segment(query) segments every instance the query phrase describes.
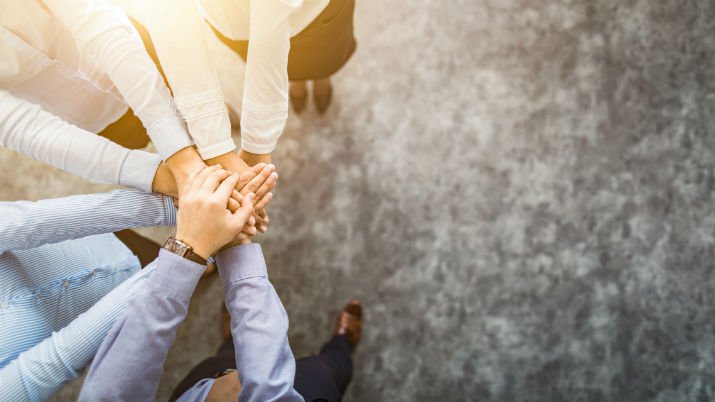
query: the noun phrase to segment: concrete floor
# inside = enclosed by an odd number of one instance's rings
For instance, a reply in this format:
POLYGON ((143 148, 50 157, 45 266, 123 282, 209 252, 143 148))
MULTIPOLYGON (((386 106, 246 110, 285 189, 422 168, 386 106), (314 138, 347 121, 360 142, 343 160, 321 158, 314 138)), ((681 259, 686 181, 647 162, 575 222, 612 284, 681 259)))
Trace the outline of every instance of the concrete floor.
MULTIPOLYGON (((715 277, 713 271, 715 232, 715 4, 711 1, 468 0, 443 2, 422 0, 358 1, 356 17, 357 54, 335 78, 335 104, 322 119, 312 109, 291 119, 274 157, 281 173, 281 184, 271 208, 272 226, 262 240, 272 279, 291 317, 290 340, 297 357, 315 352, 328 335, 336 312, 347 299, 357 297, 366 304, 365 337, 355 357, 355 374, 345 402, 402 401, 711 401, 715 399, 715 277)), ((219 345, 218 318, 222 294, 216 277, 202 281, 168 362, 158 398, 164 401, 181 376, 219 345)), ((31 199, 104 190, 4 151, 0 152, 0 199, 31 199)), ((55 401, 74 399, 80 384, 70 384, 55 401)), ((149 230, 158 241, 168 232, 149 230)))

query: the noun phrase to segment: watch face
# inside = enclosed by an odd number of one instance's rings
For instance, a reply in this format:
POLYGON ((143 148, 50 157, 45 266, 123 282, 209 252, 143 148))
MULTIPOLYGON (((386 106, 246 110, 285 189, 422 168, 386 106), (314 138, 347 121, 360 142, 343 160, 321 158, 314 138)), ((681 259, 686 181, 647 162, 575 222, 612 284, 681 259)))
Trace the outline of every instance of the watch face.
POLYGON ((178 255, 183 257, 187 252, 189 248, 188 247, 187 245, 173 238, 170 238, 167 242, 165 246, 166 249, 178 255))

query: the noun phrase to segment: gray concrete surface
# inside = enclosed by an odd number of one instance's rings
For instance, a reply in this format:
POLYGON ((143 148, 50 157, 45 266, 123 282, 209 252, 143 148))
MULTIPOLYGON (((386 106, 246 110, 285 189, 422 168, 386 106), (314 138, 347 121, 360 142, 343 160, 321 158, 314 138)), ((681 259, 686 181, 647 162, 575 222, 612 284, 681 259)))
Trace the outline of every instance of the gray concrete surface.
MULTIPOLYGON (((713 264, 715 180, 715 4, 711 1, 618 1, 614 0, 498 1, 357 1, 356 26, 359 48, 353 59, 335 78, 335 104, 322 119, 312 109, 291 119, 275 157, 282 178, 271 212, 272 226, 263 243, 272 278, 291 318, 290 339, 297 357, 315 352, 328 336, 335 313, 346 300, 356 296, 366 304, 364 340, 356 354, 354 379, 345 402, 410 401, 715 401, 715 314, 713 264)), ((189 368, 218 347, 219 283, 215 277, 200 284, 188 318, 171 353, 158 397, 163 400, 189 368)), ((39 198, 99 189, 4 151, 0 155, 0 199, 39 198)), ((72 400, 80 383, 70 384, 55 400, 72 400)), ((156 230, 150 234, 159 240, 168 233, 156 230)))

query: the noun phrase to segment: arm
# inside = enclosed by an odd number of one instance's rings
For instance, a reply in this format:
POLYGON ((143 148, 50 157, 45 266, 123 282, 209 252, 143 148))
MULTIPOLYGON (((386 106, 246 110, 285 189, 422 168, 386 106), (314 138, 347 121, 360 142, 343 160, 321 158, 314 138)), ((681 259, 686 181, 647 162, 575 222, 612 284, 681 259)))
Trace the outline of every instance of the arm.
POLYGON ((205 267, 165 250, 161 250, 155 271, 133 297, 122 316, 116 323, 102 343, 92 364, 78 401, 147 401, 154 400, 168 351, 174 340, 178 326, 186 317, 190 298, 203 272, 205 267))
MULTIPOLYGON (((117 322, 103 342, 93 362, 79 399, 81 401, 142 401, 154 399, 168 351, 175 337, 176 330, 187 314, 189 299, 205 268, 162 249, 156 271, 141 290, 132 299, 127 313, 117 322)), ((177 227, 177 239, 193 247, 195 253, 205 258, 236 237, 250 217, 253 209, 252 196, 242 197, 241 207, 233 214, 226 207, 239 176, 214 167, 198 170, 189 177, 182 193, 182 205, 179 211, 177 227)))
POLYGON ((0 379, 2 400, 15 401, 46 401, 66 383, 78 377, 80 371, 88 365, 117 319, 123 314, 132 298, 157 267, 157 259, 130 278, 120 284, 89 309, 80 315, 66 326, 30 349, 22 353, 14 360, 0 370, 0 379))
POLYGON ((231 315, 231 330, 234 341, 237 369, 241 386, 239 402, 303 401, 303 399, 293 388, 295 373, 295 361, 287 339, 288 321, 286 312, 267 275, 265 262, 259 244, 249 244, 230 248, 218 254, 217 263, 224 286, 227 307, 231 315))
POLYGON ((147 53, 137 33, 124 13, 118 8, 109 4, 103 0, 42 0, 49 9, 73 35, 83 56, 90 57, 99 64, 108 75, 122 96, 142 122, 163 159, 167 159, 178 151, 193 144, 173 104, 170 93, 155 65, 147 53))
POLYGON ((133 227, 160 226, 173 226, 175 222, 175 208, 171 198, 160 194, 120 190, 107 193, 81 195, 37 201, 0 202, 0 243, 0 254, 9 250, 29 249, 42 245, 104 233, 109 233, 133 227))
POLYGON ((45 111, 39 106, 15 97, 0 88, 0 145, 73 174, 83 177, 93 182, 127 185, 143 191, 151 191, 151 187, 153 176, 160 162, 160 157, 143 151, 131 151, 103 138, 72 125, 45 111))
POLYGON ((250 154, 271 154, 286 124, 288 112, 288 76, 287 69, 290 44, 290 30, 289 19, 292 13, 301 6, 303 0, 251 0, 248 58, 246 68, 241 120, 242 138, 241 149, 250 154))
POLYGON ((208 159, 232 152, 236 147, 231 135, 231 127, 218 76, 212 64, 204 33, 203 23, 193 0, 156 0, 146 4, 142 19, 151 35, 157 54, 172 90, 177 105, 202 158, 208 159))

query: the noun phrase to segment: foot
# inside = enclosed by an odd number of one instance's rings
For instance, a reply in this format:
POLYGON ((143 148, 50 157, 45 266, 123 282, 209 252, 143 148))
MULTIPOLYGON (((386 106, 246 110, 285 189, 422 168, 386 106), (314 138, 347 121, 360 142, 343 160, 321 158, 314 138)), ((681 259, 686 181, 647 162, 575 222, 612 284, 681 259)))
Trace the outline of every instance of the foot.
POLYGON ((305 109, 307 102, 308 93, 305 81, 290 82, 289 96, 293 109, 296 113, 300 113, 305 109))
POLYGON ((362 306, 360 302, 356 300, 352 300, 344 307, 337 319, 334 331, 333 332, 333 336, 342 335, 346 335, 349 344, 352 350, 354 350, 359 342, 361 337, 362 318, 363 314, 362 310, 362 306))
POLYGON ((320 114, 324 114, 331 102, 332 98, 332 86, 328 77, 324 79, 316 80, 313 83, 313 94, 314 100, 316 107, 320 114))

